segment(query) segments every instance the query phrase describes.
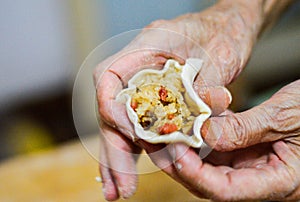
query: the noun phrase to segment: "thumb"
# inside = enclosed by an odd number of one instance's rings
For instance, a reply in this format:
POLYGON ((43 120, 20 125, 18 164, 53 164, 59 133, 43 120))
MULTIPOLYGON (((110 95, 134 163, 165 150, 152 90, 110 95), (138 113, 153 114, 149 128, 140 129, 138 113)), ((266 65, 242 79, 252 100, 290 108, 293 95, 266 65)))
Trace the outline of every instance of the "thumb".
POLYGON ((263 142, 269 142, 278 140, 289 137, 299 137, 300 125, 299 119, 300 115, 300 100, 299 89, 300 79, 282 88, 268 100, 260 105, 244 112, 216 117, 211 118, 205 122, 201 130, 202 135, 206 143, 217 150, 224 151, 228 151, 236 149, 243 148, 263 142))
POLYGON ((230 151, 235 149, 244 148, 256 144, 263 142, 274 141, 281 138, 279 135, 272 135, 268 134, 271 130, 270 123, 271 121, 268 114, 266 109, 262 106, 257 106, 247 111, 218 117, 212 117, 205 122, 201 130, 202 135, 206 143, 212 147, 216 150, 221 151, 230 151))
POLYGON ((212 111, 212 115, 218 115, 225 111, 228 107, 230 104, 232 100, 232 98, 231 94, 228 89, 222 86, 212 86, 208 87, 202 87, 198 90, 196 89, 198 92, 199 97, 210 107, 212 111))

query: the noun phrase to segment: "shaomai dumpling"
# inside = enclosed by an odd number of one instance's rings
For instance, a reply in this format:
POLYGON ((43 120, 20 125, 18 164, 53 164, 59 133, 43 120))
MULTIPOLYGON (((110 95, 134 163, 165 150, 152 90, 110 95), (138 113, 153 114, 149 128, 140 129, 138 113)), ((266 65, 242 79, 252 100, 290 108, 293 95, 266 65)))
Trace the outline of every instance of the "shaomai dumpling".
POLYGON ((136 136, 150 143, 162 143, 183 142, 192 147, 200 147, 203 142, 200 132, 201 127, 203 123, 211 114, 211 110, 198 96, 193 87, 193 83, 197 74, 199 73, 202 65, 202 60, 191 58, 186 60, 185 65, 180 65, 176 60, 168 60, 162 70, 155 70, 149 69, 143 70, 134 75, 128 83, 128 87, 120 92, 116 99, 125 103, 128 116, 131 122, 133 123, 136 136))

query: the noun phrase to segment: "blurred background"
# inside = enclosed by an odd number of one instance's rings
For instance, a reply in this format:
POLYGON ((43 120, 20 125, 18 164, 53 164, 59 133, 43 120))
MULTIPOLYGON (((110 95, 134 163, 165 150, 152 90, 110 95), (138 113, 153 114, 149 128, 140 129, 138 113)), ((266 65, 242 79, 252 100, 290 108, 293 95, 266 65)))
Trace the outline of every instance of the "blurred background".
MULTIPOLYGON (((93 49, 106 40, 113 36, 129 30, 142 28, 153 20, 160 19, 169 19, 188 12, 195 12, 211 5, 215 2, 208 0, 201 1, 193 0, 186 2, 166 0, 162 1, 141 1, 137 2, 133 0, 126 1, 92 0, 85 1, 79 0, 45 0, 41 1, 33 0, 22 1, 18 0, 14 1, 2 0, 0 10, 0 40, 0 129, 0 160, 15 155, 50 148, 58 144, 78 137, 73 122, 71 109, 72 95, 72 89, 76 74, 84 60, 93 49)), ((87 122, 86 133, 97 133, 97 124, 87 122)), ((93 91, 93 89, 82 89, 83 99, 87 91, 93 91)), ((86 114, 87 120, 92 115, 86 114)))
MULTIPOLYGON (((122 32, 141 28, 157 19, 169 19, 188 12, 196 12, 214 4, 215 0, 192 0, 186 1, 162 0, 128 0, 124 1, 120 0, 45 0, 41 1, 37 0, 1 0, 0 13, 0 161, 15 156, 54 148, 61 144, 78 138, 73 122, 72 113, 72 89, 77 72, 87 55, 101 43, 113 36, 122 32)), ((261 38, 246 69, 235 83, 230 88, 233 93, 234 101, 231 107, 238 112, 262 102, 283 85, 300 78, 300 4, 298 0, 279 21, 272 30, 268 30, 261 38)), ((97 124, 87 122, 84 130, 88 133, 97 133, 97 124)), ((82 88, 82 100, 88 91, 92 93, 94 89, 86 89, 82 88)), ((93 115, 86 111, 87 120, 93 119, 93 115)))

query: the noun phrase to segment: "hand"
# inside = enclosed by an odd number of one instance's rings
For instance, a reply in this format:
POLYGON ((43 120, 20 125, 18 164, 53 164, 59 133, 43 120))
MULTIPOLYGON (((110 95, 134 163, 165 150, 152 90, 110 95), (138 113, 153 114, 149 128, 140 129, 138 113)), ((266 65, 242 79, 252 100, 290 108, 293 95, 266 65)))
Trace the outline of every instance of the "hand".
POLYGON ((177 168, 178 174, 189 187, 197 187, 197 191, 212 199, 223 201, 266 200, 293 200, 300 199, 300 91, 300 80, 299 80, 283 88, 271 98, 260 105, 242 113, 230 114, 219 117, 213 117, 207 121, 202 129, 202 133, 206 142, 216 150, 209 155, 203 162, 195 152, 184 145, 178 144, 170 148, 170 152, 176 160, 175 164, 177 168))
POLYGON ((194 191, 193 187, 188 184, 178 175, 167 150, 161 150, 164 145, 152 145, 140 140, 132 143, 131 138, 134 134, 132 126, 127 117, 125 106, 115 101, 116 94, 126 86, 129 79, 137 72, 145 68, 162 68, 167 59, 172 58, 184 63, 185 59, 191 57, 203 58, 204 62, 201 72, 195 81, 194 88, 199 95, 212 109, 214 115, 221 113, 227 108, 231 101, 230 95, 224 86, 228 84, 241 72, 247 61, 259 31, 260 19, 256 19, 256 15, 251 15, 253 9, 237 4, 231 9, 222 4, 218 4, 202 13, 184 15, 169 21, 156 21, 144 29, 141 34, 120 52, 104 61, 99 65, 94 74, 99 110, 102 121, 102 134, 100 162, 100 171, 102 176, 105 196, 109 200, 114 200, 121 196, 125 198, 129 197, 134 193, 137 180, 135 165, 137 155, 132 155, 139 153, 142 147, 148 152, 154 163, 176 180, 186 186, 189 190, 194 191), (102 75, 101 70, 108 68, 102 75), (159 156, 156 151, 160 151, 159 156))

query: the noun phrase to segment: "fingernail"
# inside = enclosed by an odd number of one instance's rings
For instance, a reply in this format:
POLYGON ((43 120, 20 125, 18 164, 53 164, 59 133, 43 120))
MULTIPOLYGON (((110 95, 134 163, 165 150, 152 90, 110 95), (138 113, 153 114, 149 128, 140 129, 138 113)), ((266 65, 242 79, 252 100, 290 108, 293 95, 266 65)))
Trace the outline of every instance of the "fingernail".
POLYGON ((213 117, 204 123, 201 129, 201 134, 206 143, 208 143, 208 145, 212 147, 215 146, 222 134, 222 128, 220 124, 214 119, 220 119, 220 117, 213 117))
POLYGON ((207 122, 206 120, 202 126, 201 131, 201 135, 203 138, 204 139, 205 139, 207 135, 209 130, 208 130, 210 125, 210 121, 208 119, 207 122))
POLYGON ((209 106, 211 107, 213 116, 214 115, 218 115, 225 111, 228 107, 232 101, 232 97, 230 91, 229 93, 228 89, 222 86, 217 86, 213 88, 209 91, 210 101, 211 102, 209 106))
POLYGON ((232 101, 232 96, 230 92, 227 88, 223 87, 223 89, 227 95, 228 103, 230 104, 232 101))
POLYGON ((120 197, 123 199, 125 199, 125 196, 123 196, 127 194, 125 193, 124 192, 124 191, 122 187, 120 186, 117 187, 120 197))
POLYGON ((102 187, 102 192, 104 196, 105 199, 107 199, 107 195, 105 187, 105 184, 103 184, 102 187))
POLYGON ((125 188, 118 186, 118 190, 121 198, 126 199, 130 198, 133 194, 134 196, 134 194, 136 190, 136 186, 132 185, 133 186, 129 186, 125 188))

